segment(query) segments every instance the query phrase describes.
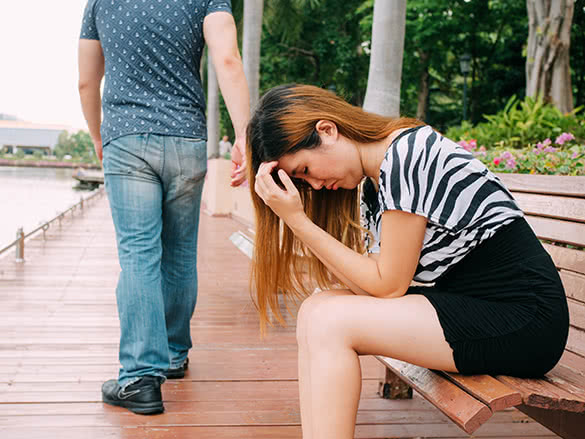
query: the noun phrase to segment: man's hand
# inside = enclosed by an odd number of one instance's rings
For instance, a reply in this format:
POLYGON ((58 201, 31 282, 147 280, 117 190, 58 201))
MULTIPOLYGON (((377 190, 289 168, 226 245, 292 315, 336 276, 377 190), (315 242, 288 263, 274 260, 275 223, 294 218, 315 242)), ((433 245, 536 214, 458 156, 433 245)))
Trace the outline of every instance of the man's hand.
POLYGON ((246 155, 245 151, 246 143, 245 138, 236 138, 231 154, 232 160, 231 186, 235 187, 241 185, 245 181, 247 176, 246 173, 246 155))
POLYGON ((94 148, 96 155, 101 163, 103 163, 103 153, 102 140, 100 139, 92 139, 94 146, 94 148))

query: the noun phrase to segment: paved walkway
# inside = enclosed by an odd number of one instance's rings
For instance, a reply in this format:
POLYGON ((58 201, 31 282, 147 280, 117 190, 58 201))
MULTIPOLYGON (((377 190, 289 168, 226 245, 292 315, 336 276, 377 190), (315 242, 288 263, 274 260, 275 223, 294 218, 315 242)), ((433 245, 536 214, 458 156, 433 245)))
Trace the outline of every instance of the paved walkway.
MULTIPOLYGON (((195 438, 199 439, 248 438, 300 438, 294 322, 287 328, 273 328, 265 340, 259 338, 257 315, 248 293, 248 260, 227 238, 243 226, 228 218, 213 218, 202 214, 199 259, 199 302, 191 325, 195 347, 190 353, 191 367, 184 380, 168 381, 163 385, 166 412, 162 415, 146 417, 101 404, 101 382, 118 375, 117 350, 119 331, 114 291, 118 269, 113 227, 105 197, 100 197, 58 227, 52 228, 45 234, 26 243, 26 264, 15 265, 12 254, 0 259, 0 439, 68 438, 195 438)), ((363 357, 364 382, 356 435, 361 438, 416 437, 468 437, 443 415, 418 396, 408 401, 386 401, 377 396, 378 379, 383 376, 382 368, 372 357, 363 357)), ((473 437, 528 438, 557 437, 515 410, 508 410, 497 414, 473 437)))

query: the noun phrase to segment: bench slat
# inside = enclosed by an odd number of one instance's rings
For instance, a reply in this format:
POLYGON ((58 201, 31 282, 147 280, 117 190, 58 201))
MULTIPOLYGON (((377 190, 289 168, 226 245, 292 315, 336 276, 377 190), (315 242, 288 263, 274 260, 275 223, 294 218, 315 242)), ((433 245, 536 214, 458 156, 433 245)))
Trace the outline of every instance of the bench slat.
POLYGON ((561 361, 557 364, 553 370, 546 374, 545 379, 556 386, 561 388, 572 394, 573 394, 585 400, 585 373, 579 370, 576 370, 561 361))
POLYGON ((583 376, 585 376, 585 358, 569 351, 565 350, 561 358, 560 362, 562 365, 583 376))
POLYGON ((537 216, 542 216, 574 221, 585 222, 585 198, 571 198, 547 195, 532 194, 516 192, 513 195, 522 210, 527 214, 531 214, 537 216))
POLYGON ((233 233, 229 238, 232 243, 243 253, 251 259, 253 257, 254 245, 253 239, 248 236, 244 233, 240 231, 233 233))
POLYGON ((559 273, 561 279, 565 290, 566 296, 580 302, 585 303, 585 276, 577 274, 563 270, 560 270, 559 273))
POLYGON ((582 330, 575 327, 571 326, 569 332, 566 349, 579 355, 585 357, 585 331, 582 330))
POLYGON ((520 394, 517 390, 511 388, 489 375, 477 375, 469 376, 453 373, 442 372, 448 379, 470 394, 484 403, 493 411, 499 411, 522 403, 522 398, 520 394))
POLYGON ((585 304, 569 298, 567 299, 569 309, 570 321, 571 325, 582 330, 585 330, 585 304))
POLYGON ((526 215, 526 219, 533 229, 535 233, 539 238, 578 246, 585 246, 585 224, 583 223, 571 222, 548 218, 526 215))
POLYGON ((556 195, 571 196, 585 198, 585 176, 558 176, 498 173, 497 175, 504 183, 507 188, 512 191, 556 195))
POLYGON ((492 411, 484 404, 436 372, 401 361, 381 356, 375 357, 427 399, 467 433, 471 434, 492 416, 492 411))
POLYGON ((585 398, 579 396, 557 386, 548 381, 541 379, 525 379, 501 375, 494 377, 507 385, 519 391, 522 396, 523 404, 529 406, 538 407, 553 410, 562 410, 577 413, 585 413, 585 398))
POLYGON ((585 275, 585 251, 576 250, 544 243, 543 245, 554 261, 557 268, 573 271, 585 275))

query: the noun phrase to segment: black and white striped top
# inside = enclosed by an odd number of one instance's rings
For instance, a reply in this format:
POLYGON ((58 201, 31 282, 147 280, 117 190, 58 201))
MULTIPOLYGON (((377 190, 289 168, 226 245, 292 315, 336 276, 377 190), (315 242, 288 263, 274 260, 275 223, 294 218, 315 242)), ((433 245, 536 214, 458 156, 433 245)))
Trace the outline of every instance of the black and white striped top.
POLYGON ((377 193, 371 181, 367 179, 364 185, 361 203, 361 209, 363 224, 373 233, 373 240, 366 233, 366 242, 370 253, 380 253, 381 217, 385 210, 400 210, 424 216, 428 221, 420 257, 414 280, 421 282, 432 282, 436 280, 480 243, 494 235, 496 230, 523 215, 515 200, 499 179, 468 151, 438 133, 428 125, 405 130, 390 145, 380 168, 379 189, 377 193))

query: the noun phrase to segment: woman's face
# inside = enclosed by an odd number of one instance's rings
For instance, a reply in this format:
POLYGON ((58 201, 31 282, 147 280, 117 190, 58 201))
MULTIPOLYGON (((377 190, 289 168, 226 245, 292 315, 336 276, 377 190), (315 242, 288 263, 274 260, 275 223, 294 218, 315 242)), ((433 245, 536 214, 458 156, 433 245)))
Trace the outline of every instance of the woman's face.
POLYGON ((286 154, 278 160, 278 168, 283 169, 290 177, 303 180, 309 184, 316 190, 323 189, 335 190, 339 188, 352 189, 358 186, 363 177, 363 171, 357 147, 347 139, 338 134, 335 124, 325 121, 320 121, 317 125, 317 130, 321 140, 321 145, 313 149, 304 149, 291 154, 286 154))

